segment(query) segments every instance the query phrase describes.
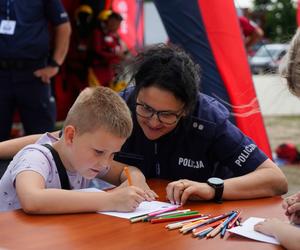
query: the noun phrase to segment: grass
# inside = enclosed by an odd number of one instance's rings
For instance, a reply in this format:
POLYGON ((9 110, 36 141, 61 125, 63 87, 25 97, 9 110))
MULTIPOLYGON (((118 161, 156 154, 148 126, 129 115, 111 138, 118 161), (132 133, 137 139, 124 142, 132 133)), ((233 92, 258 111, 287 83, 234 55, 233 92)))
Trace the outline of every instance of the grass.
MULTIPOLYGON (((264 119, 265 125, 269 139, 271 148, 274 153, 276 147, 282 143, 287 142, 294 143, 300 151, 300 116, 265 116, 264 119)), ((300 191, 300 164, 296 164, 294 165, 286 165, 281 168, 288 180, 289 188, 289 192, 284 196, 287 196, 299 191, 300 191)))

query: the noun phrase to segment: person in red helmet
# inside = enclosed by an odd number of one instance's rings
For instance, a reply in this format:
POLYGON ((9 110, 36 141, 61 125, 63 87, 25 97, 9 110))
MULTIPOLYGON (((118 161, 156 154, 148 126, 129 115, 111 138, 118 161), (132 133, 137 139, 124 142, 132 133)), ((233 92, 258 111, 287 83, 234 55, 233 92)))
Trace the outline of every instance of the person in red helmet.
POLYGON ((103 10, 98 16, 98 23, 95 28, 93 32, 92 45, 92 56, 91 65, 92 73, 90 70, 89 74, 94 74, 94 77, 89 79, 89 85, 95 85, 110 86, 113 80, 115 72, 114 69, 115 65, 119 64, 124 57, 126 55, 127 51, 124 44, 121 40, 117 32, 123 19, 119 13, 109 10, 103 10))
POLYGON ((278 157, 287 161, 287 163, 291 164, 295 164, 295 163, 299 162, 300 159, 300 155, 296 146, 292 143, 282 143, 284 144, 280 144, 276 149, 276 153, 278 157))

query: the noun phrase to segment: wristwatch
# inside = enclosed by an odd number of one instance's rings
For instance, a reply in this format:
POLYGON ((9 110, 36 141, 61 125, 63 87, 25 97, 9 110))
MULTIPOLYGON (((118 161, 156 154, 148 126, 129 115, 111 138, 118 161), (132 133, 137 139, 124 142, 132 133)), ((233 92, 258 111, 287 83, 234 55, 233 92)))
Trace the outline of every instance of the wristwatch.
POLYGON ((59 63, 55 60, 56 59, 50 58, 48 64, 48 66, 55 67, 61 68, 60 67, 59 63))
POLYGON ((208 185, 214 188, 215 192, 215 194, 213 200, 218 203, 222 203, 222 199, 224 187, 224 181, 221 179, 216 177, 212 177, 208 179, 207 182, 208 185))

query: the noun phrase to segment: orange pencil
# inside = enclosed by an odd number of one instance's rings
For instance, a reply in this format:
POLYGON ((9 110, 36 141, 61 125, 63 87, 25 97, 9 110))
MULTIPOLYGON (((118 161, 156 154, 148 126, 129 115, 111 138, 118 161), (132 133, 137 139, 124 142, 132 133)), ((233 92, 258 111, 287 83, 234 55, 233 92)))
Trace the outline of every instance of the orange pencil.
POLYGON ((194 237, 198 236, 198 234, 199 234, 205 230, 209 228, 214 228, 218 226, 226 220, 224 219, 220 219, 222 220, 216 221, 215 222, 205 225, 205 226, 193 229, 192 232, 194 237))
POLYGON ((128 181, 128 185, 131 186, 132 186, 132 181, 130 173, 128 167, 126 167, 128 166, 124 167, 124 171, 128 181))

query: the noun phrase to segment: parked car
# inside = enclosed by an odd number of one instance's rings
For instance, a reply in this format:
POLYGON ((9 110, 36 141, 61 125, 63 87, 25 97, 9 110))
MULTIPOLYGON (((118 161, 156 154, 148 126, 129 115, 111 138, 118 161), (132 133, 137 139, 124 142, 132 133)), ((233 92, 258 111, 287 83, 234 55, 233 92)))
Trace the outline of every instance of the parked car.
POLYGON ((268 73, 275 73, 277 72, 280 61, 285 54, 288 48, 288 44, 266 44, 261 46, 252 58, 250 58, 250 64, 251 70, 253 74, 268 73))

